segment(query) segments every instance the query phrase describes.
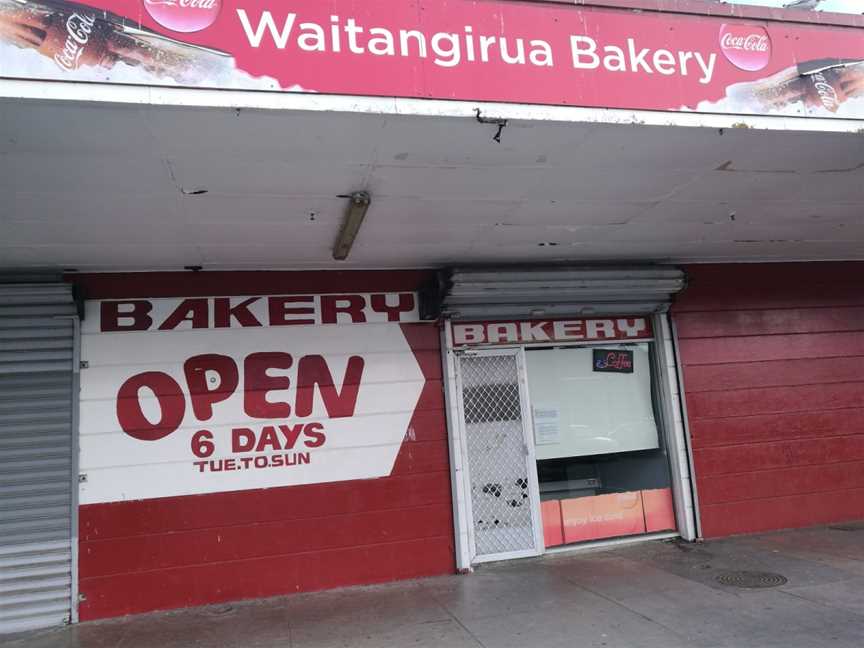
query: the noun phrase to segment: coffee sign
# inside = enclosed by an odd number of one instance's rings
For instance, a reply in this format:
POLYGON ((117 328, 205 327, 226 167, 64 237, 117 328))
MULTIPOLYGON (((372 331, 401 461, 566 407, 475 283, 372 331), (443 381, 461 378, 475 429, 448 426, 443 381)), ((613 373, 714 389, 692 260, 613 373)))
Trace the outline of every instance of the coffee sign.
POLYGON ((593 349, 593 371, 605 373, 619 373, 632 374, 634 371, 634 353, 630 350, 621 350, 593 349))

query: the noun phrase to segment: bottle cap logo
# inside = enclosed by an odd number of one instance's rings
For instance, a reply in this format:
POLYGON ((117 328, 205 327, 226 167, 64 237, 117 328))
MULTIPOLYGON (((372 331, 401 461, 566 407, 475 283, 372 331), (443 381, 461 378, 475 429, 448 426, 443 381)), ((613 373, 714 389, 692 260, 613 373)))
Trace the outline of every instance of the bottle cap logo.
POLYGON ((142 0, 147 12, 154 20, 167 29, 177 32, 188 33, 200 31, 212 25, 218 16, 221 6, 222 0, 142 0))
POLYGON ((728 61, 741 70, 750 71, 758 71, 764 69, 770 61, 772 47, 770 37, 766 29, 762 26, 743 24, 739 25, 731 24, 722 24, 719 39, 721 50, 728 61))

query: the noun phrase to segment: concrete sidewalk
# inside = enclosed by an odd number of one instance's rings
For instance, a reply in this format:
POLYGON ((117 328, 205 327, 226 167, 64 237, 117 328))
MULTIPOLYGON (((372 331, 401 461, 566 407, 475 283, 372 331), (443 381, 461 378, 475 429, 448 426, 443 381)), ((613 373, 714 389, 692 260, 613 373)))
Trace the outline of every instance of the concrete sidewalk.
POLYGON ((861 648, 864 644, 864 523, 707 542, 698 546, 672 541, 657 541, 608 550, 563 554, 486 566, 467 576, 455 576, 382 586, 354 588, 178 612, 146 615, 43 632, 0 643, 6 648, 277 648, 357 647, 362 648, 549 648, 628 647, 649 648, 706 647, 861 648), (731 569, 780 573, 789 582, 771 589, 744 589, 720 584, 716 578, 731 569))

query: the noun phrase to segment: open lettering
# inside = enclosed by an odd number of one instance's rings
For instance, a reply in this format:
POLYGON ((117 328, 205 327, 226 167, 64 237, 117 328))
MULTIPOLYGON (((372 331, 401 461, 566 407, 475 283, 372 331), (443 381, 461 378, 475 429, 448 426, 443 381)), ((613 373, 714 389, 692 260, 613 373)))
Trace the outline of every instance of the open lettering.
MULTIPOLYGON (((241 369, 232 357, 218 354, 203 354, 189 358, 184 364, 185 388, 168 373, 153 371, 136 374, 125 381, 117 393, 117 417, 123 431, 133 438, 144 441, 155 441, 176 432, 186 419, 188 405, 194 418, 200 422, 212 420, 216 407, 236 393, 241 384, 241 369), (141 398, 144 387, 154 394, 160 410, 160 419, 154 423, 145 414, 141 398)), ((302 419, 312 416, 317 394, 329 419, 354 416, 365 363, 361 356, 350 356, 338 388, 326 359, 321 355, 304 355, 297 360, 289 353, 278 351, 250 353, 242 362, 243 411, 249 419, 266 420, 286 419, 290 417, 302 419)), ((294 435, 299 428, 279 426, 272 433, 274 446, 287 435, 294 435)))

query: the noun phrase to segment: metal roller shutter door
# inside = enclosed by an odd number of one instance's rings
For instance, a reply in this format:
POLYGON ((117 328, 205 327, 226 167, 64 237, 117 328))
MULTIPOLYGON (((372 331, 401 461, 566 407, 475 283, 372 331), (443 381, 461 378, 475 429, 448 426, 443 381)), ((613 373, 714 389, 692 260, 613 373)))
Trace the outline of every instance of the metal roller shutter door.
POLYGON ((674 295, 684 289, 687 281, 684 272, 672 266, 651 266, 619 267, 530 266, 524 267, 474 268, 455 268, 440 279, 440 314, 457 319, 474 319, 560 317, 589 317, 597 315, 644 315, 667 311, 674 295))
POLYGON ((58 625, 71 621, 73 592, 74 482, 75 458, 73 398, 77 384, 75 353, 77 316, 71 288, 61 284, 40 285, 0 284, 0 634, 58 625))

